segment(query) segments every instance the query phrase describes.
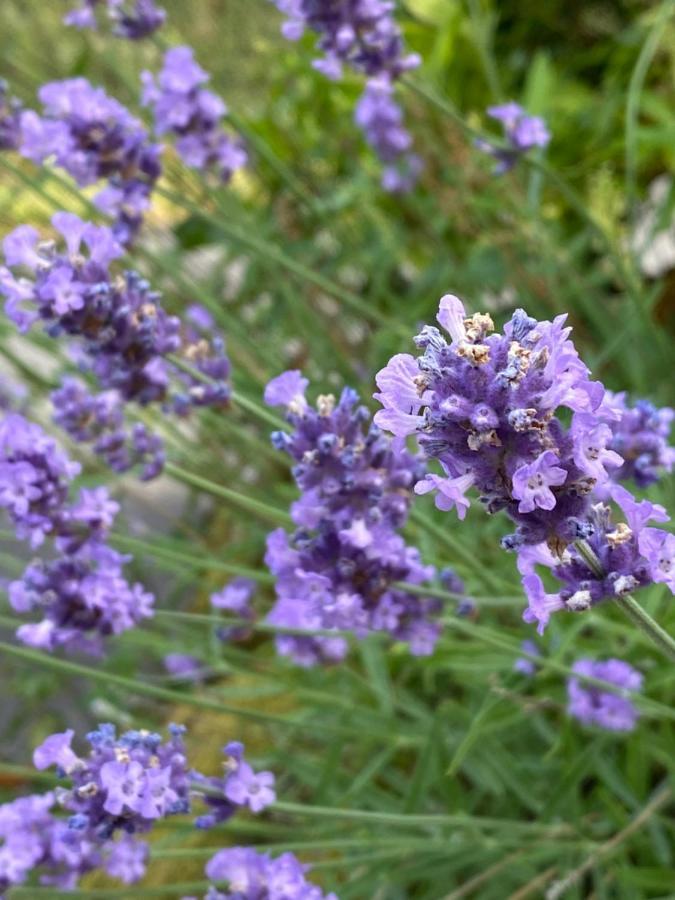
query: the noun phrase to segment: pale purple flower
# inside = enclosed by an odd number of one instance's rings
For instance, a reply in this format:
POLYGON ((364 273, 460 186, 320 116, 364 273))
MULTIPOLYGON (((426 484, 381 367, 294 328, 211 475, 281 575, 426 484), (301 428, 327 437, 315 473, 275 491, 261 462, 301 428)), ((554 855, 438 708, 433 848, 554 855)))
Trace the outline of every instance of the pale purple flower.
POLYGON ((214 169, 223 181, 228 181, 234 172, 246 165, 247 155, 242 141, 224 130, 222 119, 228 110, 222 100, 202 86, 209 80, 209 76, 194 60, 192 48, 180 46, 169 49, 164 56, 163 68, 156 78, 149 72, 144 72, 142 103, 152 109, 155 121, 155 130, 158 135, 170 133, 176 138, 176 148, 186 165, 202 170, 214 169))
MULTIPOLYGON (((424 566, 416 549, 407 545, 396 531, 406 522, 414 481, 422 479, 423 466, 397 442, 392 442, 370 421, 368 412, 358 404, 355 392, 346 388, 338 400, 332 396, 319 396, 315 410, 306 401, 307 382, 297 370, 277 377, 266 387, 266 402, 287 407, 287 419, 294 432, 274 432, 273 445, 289 454, 294 461, 293 474, 302 495, 290 510, 298 531, 290 535, 279 529, 268 536, 266 563, 276 577, 277 602, 268 616, 269 623, 298 631, 352 631, 361 638, 371 630, 386 631, 395 639, 407 641, 412 653, 430 654, 438 635, 437 613, 440 605, 431 598, 415 596, 392 584, 399 580, 421 585, 435 575, 432 567, 424 566)), ((345 657, 349 645, 340 634, 279 634, 276 639, 278 651, 303 666, 337 661, 345 657)))
POLYGON ((640 691, 642 684, 642 675, 627 663, 617 659, 610 659, 603 661, 596 661, 589 659, 580 659, 573 666, 573 672, 609 683, 623 690, 619 692, 604 691, 599 687, 572 677, 568 682, 568 713, 586 725, 595 725, 610 731, 632 731, 636 726, 639 712, 625 691, 640 691))
POLYGON ((555 507, 556 498, 551 488, 565 483, 567 476, 567 471, 556 465, 558 458, 553 451, 545 451, 531 463, 519 467, 512 476, 512 489, 513 497, 519 500, 518 510, 521 514, 531 512, 536 508, 551 510, 555 507))
POLYGON ((249 848, 231 847, 217 852, 208 862, 205 868, 206 876, 214 882, 228 882, 228 894, 222 894, 213 887, 205 896, 205 900, 235 899, 240 900, 339 900, 334 894, 324 894, 321 889, 307 881, 306 872, 310 867, 300 863, 292 853, 288 852, 276 858, 249 848))
POLYGON ((537 116, 531 116, 517 103, 511 101, 501 105, 489 107, 486 113, 492 118, 501 123, 508 146, 504 148, 495 146, 488 141, 482 140, 476 142, 477 147, 496 159, 495 174, 501 174, 513 168, 521 156, 535 147, 545 148, 550 141, 551 136, 544 120, 537 116))
POLYGON ((126 39, 137 40, 150 36, 162 26, 166 18, 166 11, 157 5, 154 0, 79 0, 80 5, 68 12, 64 18, 64 24, 81 29, 96 29, 98 25, 97 10, 104 8, 108 18, 113 25, 113 34, 126 39))
POLYGON ((225 788, 225 797, 238 806, 247 806, 256 814, 275 802, 276 796, 273 788, 275 780, 274 776, 271 772, 265 771, 256 773, 249 764, 244 761, 240 761, 235 769, 227 780, 225 788))

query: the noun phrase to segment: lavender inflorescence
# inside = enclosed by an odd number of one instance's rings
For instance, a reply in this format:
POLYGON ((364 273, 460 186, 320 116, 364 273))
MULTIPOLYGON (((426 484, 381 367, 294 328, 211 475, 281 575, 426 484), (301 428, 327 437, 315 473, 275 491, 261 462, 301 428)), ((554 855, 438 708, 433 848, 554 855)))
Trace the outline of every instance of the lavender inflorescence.
POLYGON ((187 166, 203 171, 214 170, 222 181, 227 182, 235 172, 247 163, 247 153, 241 140, 227 133, 222 125, 227 108, 221 99, 203 86, 209 79, 208 73, 195 62, 191 48, 182 45, 166 51, 162 69, 156 78, 148 71, 142 73, 143 89, 142 102, 153 110, 157 135, 172 134, 176 139, 176 149, 187 166))
MULTIPOLYGON (((306 874, 310 867, 302 864, 292 853, 286 852, 276 858, 251 848, 229 847, 218 852, 210 859, 205 868, 206 876, 214 882, 226 882, 228 886, 225 891, 212 886, 203 900, 337 900, 336 894, 324 894, 320 888, 307 881, 306 874)), ((193 897, 186 897, 182 900, 197 900, 193 897)))
POLYGON ((131 558, 120 555, 107 545, 106 539, 119 508, 103 487, 91 489, 82 488, 75 502, 69 502, 69 486, 79 469, 39 427, 17 414, 8 414, 0 423, 0 505, 6 509, 14 525, 17 537, 28 542, 32 548, 40 546, 48 537, 53 539, 56 556, 45 561, 37 559, 29 563, 21 578, 10 583, 8 590, 10 604, 17 613, 41 613, 42 620, 18 627, 17 636, 23 643, 50 651, 60 646, 95 653, 100 653, 104 638, 131 628, 144 618, 151 616, 154 598, 138 584, 129 584, 123 574, 123 566, 131 558))
POLYGON ((549 144, 551 136, 546 124, 541 117, 529 115, 519 104, 512 101, 501 105, 489 107, 487 112, 490 117, 501 123, 507 147, 498 147, 485 140, 476 141, 477 147, 494 158, 496 162, 494 172, 498 175, 506 172, 513 168, 521 157, 535 147, 545 148, 549 144))
POLYGON ((355 122, 363 131, 367 141, 384 164, 382 183, 385 189, 392 192, 406 192, 412 189, 421 171, 421 159, 411 151, 412 139, 402 124, 403 114, 394 97, 394 84, 401 75, 419 65, 419 56, 405 52, 401 32, 393 16, 395 4, 386 0, 328 0, 322 3, 315 0, 272 0, 287 18, 281 30, 288 40, 298 40, 307 29, 319 35, 317 45, 322 54, 312 65, 331 79, 339 79, 345 65, 367 78, 365 88, 356 109, 355 122))
POLYGON ((94 840, 84 831, 69 826, 67 821, 58 815, 61 810, 57 791, 40 795, 31 795, 0 805, 0 894, 12 886, 23 884, 33 871, 40 874, 40 884, 64 890, 75 889, 82 875, 101 868, 108 874, 129 884, 141 878, 144 874, 148 850, 147 843, 124 836, 117 840, 94 840))
POLYGON ((42 242, 36 229, 22 225, 4 239, 3 245, 7 267, 0 267, 0 292, 6 297, 5 313, 23 333, 41 321, 52 338, 64 336, 78 342, 81 365, 103 390, 92 394, 78 381, 67 379, 53 395, 56 419, 74 439, 93 444, 93 448, 116 472, 138 466, 145 481, 160 473, 165 460, 161 439, 140 422, 128 427, 123 416, 127 404, 160 405, 163 411, 185 416, 195 407, 224 408, 230 403, 230 366, 223 339, 215 332, 205 310, 193 306, 185 324, 164 310, 160 296, 140 274, 129 270, 116 274, 109 266, 123 251, 109 228, 88 223, 69 213, 56 213, 51 221, 66 243, 64 250, 52 242, 42 242), (188 366, 188 372, 170 359, 176 353, 188 366))
POLYGON ((114 219, 113 227, 117 240, 126 245, 134 239, 149 205, 151 193, 161 171, 161 147, 150 142, 146 131, 141 124, 122 104, 82 77, 43 84, 38 95, 44 107, 41 115, 33 110, 24 110, 21 115, 19 153, 38 164, 52 158, 81 186, 93 185, 103 180, 107 184, 94 197, 94 204, 114 219))
MULTIPOLYGON (((639 715, 639 711, 630 698, 621 692, 615 693, 572 677, 568 681, 568 713, 584 724, 597 726, 606 730, 625 732, 632 731, 636 726, 639 715)), ((616 659, 600 661, 588 659, 580 659, 572 667, 576 674, 604 681, 625 691, 637 692, 642 688, 643 675, 623 660, 616 659)))
POLYGON ((649 401, 641 399, 629 404, 625 392, 615 394, 607 390, 604 406, 607 411, 606 419, 612 431, 612 436, 609 446, 621 455, 624 463, 612 472, 613 481, 630 481, 643 488, 655 483, 666 473, 670 473, 675 465, 675 448, 668 443, 675 411, 668 407, 659 408, 649 401))
POLYGON ((504 510, 517 526, 516 532, 502 540, 505 548, 518 550, 529 603, 526 618, 544 627, 552 611, 559 609, 582 611, 606 597, 618 596, 657 580, 675 588, 675 536, 644 525, 649 518, 666 521, 665 511, 645 501, 639 505, 625 490, 615 485, 610 496, 622 507, 628 522, 611 523, 609 510, 597 505, 598 491, 611 484, 610 472, 623 465, 623 459, 613 448, 604 386, 592 380, 569 337, 564 314, 551 322, 538 322, 518 309, 499 335, 489 315, 467 316, 460 299, 448 294, 441 299, 438 321, 452 337, 449 343, 437 328, 426 325, 415 340, 424 353, 417 359, 407 354, 396 354, 376 378, 380 392, 374 396, 383 404, 374 421, 401 439, 414 433, 427 456, 440 461, 444 475, 429 474, 415 486, 416 493, 436 492, 436 505, 443 510, 455 509, 462 520, 470 504, 467 492, 474 488, 489 514, 504 510), (559 594, 547 594, 533 566, 537 563, 549 565, 566 586, 559 594), (599 572, 595 571, 577 545, 583 540, 597 557, 599 572), (561 409, 572 413, 569 426, 558 416, 561 409))
POLYGON ((50 735, 35 751, 32 759, 38 771, 54 767, 58 776, 69 783, 45 794, 28 796, 0 806, 0 891, 25 882, 34 870, 40 877, 40 882, 68 889, 76 887, 81 875, 99 868, 129 884, 143 876, 150 847, 136 836, 149 832, 158 821, 171 816, 189 814, 195 797, 206 803, 210 813, 196 820, 202 829, 230 817, 244 805, 258 813, 275 801, 274 776, 269 772, 255 773, 243 756, 244 746, 236 741, 226 746, 225 775, 220 778, 209 778, 191 769, 183 739, 184 727, 170 725, 168 740, 148 731, 128 731, 118 736, 114 725, 104 724, 86 736, 90 751, 81 757, 72 748, 74 730, 50 735))
MULTIPOLYGON (((407 641, 413 653, 426 654, 432 651, 440 628, 434 620, 441 604, 430 598, 414 596, 393 583, 402 580, 419 586, 433 577, 435 569, 422 563, 417 549, 406 545, 398 532, 407 519, 412 484, 424 474, 421 461, 395 445, 376 427, 369 423, 369 415, 353 390, 346 388, 337 402, 333 396, 319 396, 315 410, 304 399, 308 382, 297 372, 286 372, 268 384, 265 397, 268 404, 284 406, 294 433, 276 432, 273 437, 274 446, 288 453, 295 462, 292 475, 303 494, 290 511, 298 528, 292 535, 279 528, 268 537, 266 561, 276 578, 277 601, 267 620, 278 626, 316 630, 348 630, 361 637, 372 631, 385 631, 397 640, 407 641)), ((344 659, 348 642, 340 635, 279 635, 276 640, 278 651, 305 666, 344 659)))
POLYGON ((94 29, 98 27, 97 11, 104 8, 107 16, 113 25, 113 33, 120 37, 132 40, 137 40, 153 35, 166 21, 166 12, 152 0, 79 0, 79 5, 67 13, 64 19, 65 24, 82 29, 94 29))

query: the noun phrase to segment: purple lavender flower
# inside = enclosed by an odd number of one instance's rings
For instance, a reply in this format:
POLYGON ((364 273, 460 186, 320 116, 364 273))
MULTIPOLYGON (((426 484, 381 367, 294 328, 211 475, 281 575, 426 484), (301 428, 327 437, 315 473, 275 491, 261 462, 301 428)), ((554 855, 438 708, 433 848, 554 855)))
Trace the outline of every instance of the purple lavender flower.
POLYGON ((216 882, 228 882, 227 893, 222 893, 214 887, 205 895, 205 900, 262 900, 278 898, 285 900, 338 900, 335 894, 324 894, 321 889, 306 880, 306 873, 310 867, 300 863, 292 853, 288 852, 276 858, 258 852, 251 848, 232 847, 219 851, 210 859, 205 868, 207 877, 216 882))
POLYGON ((612 472, 612 479, 620 482, 633 481, 639 487, 646 487, 658 481, 664 472, 671 472, 675 463, 675 448, 669 445, 669 438, 675 411, 669 407, 658 408, 646 400, 638 400, 632 405, 628 403, 625 392, 614 394, 607 390, 603 408, 612 436, 608 446, 622 456, 623 464, 612 472))
POLYGON ((329 78, 337 80, 341 77, 344 64, 367 77, 365 89, 355 111, 355 121, 364 133, 366 140, 384 164, 382 183, 384 189, 393 193, 403 193, 412 190, 422 169, 422 160, 411 151, 412 138, 403 125, 403 112, 394 99, 394 82, 405 72, 418 66, 421 60, 418 55, 405 53, 400 30, 393 16, 395 3, 383 0, 273 0, 278 9, 288 17, 281 31, 288 40, 298 40, 307 29, 314 31, 319 37, 316 45, 323 55, 312 64, 329 78))
POLYGON ((94 198, 94 202, 115 220, 113 228, 117 239, 124 244, 130 243, 141 225, 153 187, 161 171, 159 146, 149 143, 147 134, 138 120, 131 115, 125 107, 82 77, 43 85, 38 93, 44 109, 42 117, 32 110, 22 112, 20 153, 38 164, 53 156, 57 165, 65 169, 80 186, 88 186, 104 180, 108 183, 94 198))
MULTIPOLYGON (((253 623, 255 617, 255 613, 251 605, 251 600, 256 590, 256 583, 247 578, 239 577, 234 579, 220 591, 211 595, 210 601, 214 609, 229 612, 233 615, 253 623)), ((223 627, 218 630, 218 636, 225 641, 239 641, 246 640, 251 634, 250 628, 246 625, 229 627, 223 627)))
POLYGON ((76 552, 45 562, 38 560, 30 563, 20 579, 9 583, 9 600, 13 609, 20 613, 40 613, 43 617, 38 623, 21 625, 16 636, 25 644, 51 652, 62 645, 65 649, 101 654, 103 639, 132 628, 145 618, 152 616, 154 599, 139 583, 129 584, 123 575, 123 567, 132 557, 121 555, 104 544, 89 544, 76 552))
MULTIPOLYGON (((413 483, 424 474, 421 462, 386 438, 378 428, 368 425, 369 415, 352 389, 345 389, 337 403, 332 396, 319 396, 316 409, 311 408, 304 397, 307 381, 297 372, 287 372, 270 382, 264 394, 269 404, 285 406, 294 433, 278 432, 272 436, 273 444, 294 459, 293 475, 302 494, 290 511, 299 529, 292 536, 280 529, 268 536, 266 562, 277 579, 277 602, 267 618, 270 623, 290 629, 325 630, 350 630, 362 637, 372 630, 388 632, 394 639, 408 641, 414 654, 431 653, 439 631, 434 619, 440 606, 436 600, 411 595, 394 585, 398 580, 420 585, 434 576, 434 568, 422 565, 417 549, 407 546, 397 531, 406 521, 413 483)), ((343 659, 348 645, 342 636, 278 634, 277 649, 303 666, 343 659)))
POLYGON ((79 464, 71 461, 58 447, 55 441, 44 433, 40 427, 29 422, 19 414, 8 414, 0 422, 0 505, 7 510, 14 525, 18 539, 29 540, 31 547, 39 546, 48 534, 57 532, 63 520, 69 484, 80 470, 79 464))
POLYGON ((281 31, 288 40, 298 40, 306 29, 314 31, 318 36, 317 46, 324 56, 314 62, 314 67, 331 78, 340 78, 343 63, 370 77, 385 73, 395 78, 419 65, 420 59, 416 54, 405 54, 400 30, 393 17, 394 3, 381 0, 271 0, 288 17, 281 31))
MULTIPOLYGON (((518 672, 531 678, 535 673, 537 668, 536 663, 527 657, 520 657, 515 662, 513 667, 514 671, 518 672)), ((521 650, 527 653, 531 656, 541 656, 540 650, 534 642, 530 640, 526 640, 521 643, 521 650)))
POLYGON ((204 667, 201 661, 195 657, 186 654, 178 653, 170 653, 163 657, 164 667, 170 675, 175 676, 188 681, 198 681, 202 675, 204 667))
POLYGON ((142 99, 143 104, 152 108, 155 120, 155 130, 158 135, 170 133, 176 137, 176 148, 186 165, 201 170, 213 169, 223 181, 228 181, 236 170, 243 167, 248 159, 242 141, 230 135, 223 129, 222 120, 227 111, 223 100, 202 86, 209 80, 208 74, 194 61, 192 48, 181 46, 172 48, 165 54, 163 68, 157 79, 147 70, 142 76, 144 89, 142 99))
POLYGON ((209 809, 209 813, 199 816, 194 823, 200 828, 209 828, 230 818, 240 806, 248 806, 253 812, 258 813, 276 801, 274 787, 275 778, 271 772, 266 771, 255 773, 250 765, 244 758, 244 745, 239 742, 231 742, 222 749, 225 755, 224 777, 208 777, 200 773, 192 772, 193 787, 198 793, 201 785, 203 792, 202 799, 209 809))
POLYGON ((19 100, 10 96, 8 92, 8 86, 6 80, 0 79, 0 150, 17 150, 20 142, 20 123, 23 107, 19 100))
POLYGON ((502 105, 489 107, 486 113, 492 118, 501 123, 504 131, 504 136, 508 144, 508 148, 501 148, 493 146, 490 142, 481 140, 477 142, 477 147, 496 159, 495 174, 502 174, 510 170, 522 156, 534 147, 546 147, 550 141, 551 136, 544 120, 540 117, 528 115, 520 105, 512 101, 502 105))
POLYGON ((38 622, 20 626, 16 636, 25 643, 51 651, 61 645, 100 653, 102 638, 127 630, 152 613, 153 597, 138 584, 129 585, 123 575, 122 567, 131 558, 121 556, 104 543, 119 508, 104 488, 82 489, 74 502, 69 500, 69 484, 80 469, 41 428, 17 414, 8 414, 0 423, 0 505, 8 510, 18 537, 37 547, 50 536, 59 555, 47 562, 36 560, 30 563, 20 579, 9 583, 9 600, 14 610, 21 613, 38 612, 44 617, 38 622))
POLYGON ((159 436, 151 433, 143 423, 135 423, 130 429, 125 420, 125 404, 120 390, 112 389, 96 394, 91 394, 79 380, 69 377, 64 379, 60 388, 51 395, 55 423, 65 430, 73 440, 82 443, 90 443, 94 452, 114 471, 122 473, 138 467, 140 471, 139 478, 144 481, 150 480, 160 474, 164 467, 165 457, 163 442, 159 436))
POLYGON ((189 773, 182 736, 184 729, 172 725, 169 742, 163 743, 160 735, 139 731, 129 731, 118 738, 113 725, 101 725, 99 729, 86 736, 91 750, 86 757, 78 757, 71 749, 73 731, 51 737, 34 752, 34 765, 41 770, 56 765, 58 773, 69 778, 71 787, 61 792, 61 805, 71 813, 70 827, 90 833, 100 840, 107 840, 120 830, 128 834, 148 831, 157 818, 187 812, 190 805, 189 773), (68 769, 62 767, 63 753, 67 753, 68 769))
MULTIPOLYGON (((636 725, 639 712, 629 697, 624 694, 607 691, 571 677, 568 682, 568 713, 585 724, 597 726, 612 731, 632 731, 636 725)), ((581 675, 601 680, 627 691, 639 691, 642 685, 643 676, 626 662, 616 659, 597 661, 589 659, 580 659, 573 666, 573 671, 581 675)))
POLYGON ((228 404, 230 367, 221 335, 201 332, 193 325, 182 326, 178 318, 167 314, 161 304, 161 298, 140 275, 130 270, 118 275, 110 270, 110 263, 123 252, 109 228, 93 226, 68 213, 56 213, 51 222, 67 243, 65 250, 39 240, 39 234, 29 226, 21 226, 7 236, 3 244, 7 266, 22 269, 19 277, 8 268, 0 268, 0 291, 6 298, 5 311, 22 332, 41 319, 53 338, 65 334, 81 341, 83 365, 106 391, 93 397, 72 381, 56 394, 57 419, 75 439, 95 442, 95 450, 120 472, 138 464, 143 467, 142 477, 149 478, 161 471, 164 457, 160 440, 138 424, 131 431, 122 423, 120 403, 132 401, 140 404, 159 403, 183 416, 192 408, 204 406, 222 408, 228 404), (188 363, 208 380, 206 384, 169 361, 169 355, 179 352, 188 363))
POLYGON ((374 395, 384 407, 375 415, 375 422, 401 439, 414 432, 427 456, 440 460, 444 475, 431 474, 414 489, 419 493, 437 490, 436 506, 444 510, 456 508, 461 519, 469 506, 468 491, 475 489, 489 513, 504 509, 519 527, 504 543, 510 548, 547 541, 561 549, 577 538, 590 509, 590 493, 597 484, 610 480, 605 467, 621 465, 621 457, 606 448, 612 433, 595 414, 605 393, 601 384, 589 381, 589 373, 570 340, 564 314, 551 322, 537 322, 518 309, 501 334, 494 334, 490 315, 476 314, 467 318, 462 302, 450 294, 441 299, 438 320, 450 335, 449 343, 436 327, 426 326, 415 340, 424 353, 416 359, 406 354, 397 354, 376 378, 380 392, 374 395), (573 411, 571 425, 567 428, 555 414, 560 407, 573 411))
POLYGON ((64 24, 83 29, 96 29, 98 25, 96 11, 104 5, 108 18, 114 24, 113 33, 119 37, 135 40, 141 39, 151 35, 162 26, 166 18, 166 12, 152 0, 96 0, 79 0, 80 5, 69 12, 64 18, 64 24))
POLYGON ((553 553, 545 544, 521 546, 518 556, 518 565, 528 602, 524 617, 527 622, 537 622, 539 633, 543 632, 552 613, 559 610, 582 612, 602 601, 626 594, 654 582, 664 582, 675 593, 675 536, 646 524, 652 519, 662 522, 668 519, 663 508, 646 500, 638 502, 622 486, 614 485, 610 492, 612 499, 622 512, 622 520, 616 521, 609 506, 599 502, 591 506, 584 524, 586 541, 600 565, 601 574, 595 573, 575 544, 571 544, 561 554, 553 553), (561 585, 558 591, 546 592, 537 567, 547 568, 561 585))
POLYGON ((97 868, 104 868, 108 874, 129 884, 143 877, 148 851, 147 845, 130 837, 123 837, 118 841, 100 840, 82 827, 70 827, 68 823, 53 814, 59 807, 55 791, 42 795, 31 795, 0 805, 0 891, 25 882, 33 871, 39 874, 41 884, 54 886, 61 889, 75 889, 81 876, 97 868))
POLYGON ((410 150, 412 143, 412 137, 403 125, 403 111, 394 99, 393 85, 389 77, 384 75, 369 80, 355 111, 355 121, 364 133, 366 139, 379 158, 385 165, 382 176, 382 187, 390 193, 406 193, 412 189, 422 168, 422 160, 410 150))

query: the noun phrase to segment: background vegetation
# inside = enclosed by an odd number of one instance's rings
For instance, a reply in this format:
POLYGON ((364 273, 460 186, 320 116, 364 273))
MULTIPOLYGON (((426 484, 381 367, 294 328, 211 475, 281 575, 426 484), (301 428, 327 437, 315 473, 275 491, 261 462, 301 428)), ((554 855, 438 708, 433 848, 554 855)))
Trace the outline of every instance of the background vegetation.
MULTIPOLYGON (((400 91, 425 169, 419 188, 407 197, 387 197, 380 188, 378 166, 352 121, 357 78, 333 86, 310 68, 313 39, 289 45, 278 34, 280 18, 267 0, 164 0, 170 17, 161 41, 191 44, 249 144, 253 163, 227 189, 205 184, 171 158, 133 264, 145 272, 175 311, 196 300, 209 306, 227 337, 237 392, 258 401, 267 379, 289 367, 303 368, 318 393, 353 384, 370 404, 374 374, 394 352, 407 351, 419 323, 433 319, 440 294, 450 290, 501 321, 518 305, 542 319, 568 311, 580 350, 597 376, 613 389, 672 404, 675 261, 644 254, 673 217, 675 10, 673 2, 483 0, 409 0, 398 5, 407 41, 425 60, 400 91), (510 97, 546 119, 554 136, 549 148, 500 179, 473 146, 475 134, 490 130, 484 107, 510 97)), ((47 732, 109 720, 131 725, 184 721, 195 752, 215 762, 226 740, 245 739, 257 763, 277 772, 279 797, 313 806, 377 811, 379 818, 293 813, 236 819, 206 840, 291 848, 316 865, 315 879, 345 900, 542 897, 553 882, 575 872, 565 898, 673 898, 673 804, 652 804, 673 778, 673 670, 621 614, 606 605, 584 616, 555 618, 541 641, 542 664, 531 681, 512 670, 522 640, 534 634, 521 620, 523 604, 513 558, 498 548, 508 524, 474 509, 462 527, 420 497, 408 531, 427 561, 457 570, 475 603, 468 617, 448 602, 443 636, 433 657, 421 660, 376 638, 355 644, 347 664, 304 672, 276 657, 269 635, 260 629, 244 644, 221 643, 210 620, 165 614, 208 612, 208 594, 223 585, 235 566, 261 568, 267 518, 166 476, 150 488, 124 477, 113 483, 126 519, 116 544, 135 553, 134 574, 156 593, 163 615, 114 641, 107 660, 69 673, 6 656, 0 657, 4 684, 2 784, 9 797, 26 788, 29 751, 47 732), (584 729, 565 715, 565 672, 578 656, 624 658, 646 674, 640 726, 626 737, 584 729), (169 651, 192 652, 209 663, 209 682, 194 687, 166 679, 161 658, 169 651), (472 816, 490 817, 492 825, 473 825, 472 816), (415 815, 451 816, 435 823, 415 815)), ((1 75, 29 106, 42 82, 82 74, 136 110, 140 70, 158 67, 162 48, 66 29, 58 23, 68 3, 4 0, 0 6, 1 75)), ((175 465, 283 510, 296 495, 284 460, 268 447, 268 427, 238 406, 221 417, 206 413, 190 432, 165 430, 175 465)), ((45 226, 55 207, 87 212, 86 199, 64 179, 3 153, 0 157, 0 213, 3 233, 24 222, 45 226)), ((0 356, 29 387, 31 416, 48 420, 45 391, 67 364, 37 337, 33 357, 4 320, 0 325, 0 356)), ((204 859, 175 825, 159 830, 149 884, 198 879, 204 859)), ((673 633, 675 610, 660 586, 641 597, 648 610, 673 633)), ((6 578, 20 565, 13 542, 3 539, 6 578)), ((673 508, 672 481, 650 490, 649 497, 673 508)), ((270 607, 273 588, 262 585, 255 601, 262 612, 270 607)), ((95 462, 87 459, 87 478, 101 480, 95 462)), ((116 896, 141 897, 140 886, 116 896)))

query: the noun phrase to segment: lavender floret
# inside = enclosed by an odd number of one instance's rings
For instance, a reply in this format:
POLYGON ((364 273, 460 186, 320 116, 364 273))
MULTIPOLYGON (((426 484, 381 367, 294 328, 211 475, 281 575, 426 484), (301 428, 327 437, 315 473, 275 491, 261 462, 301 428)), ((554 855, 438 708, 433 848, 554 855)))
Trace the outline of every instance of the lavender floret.
POLYGON ((545 148, 550 141, 551 135, 544 120, 540 117, 530 115, 518 104, 512 101, 502 105, 489 107, 487 112, 490 117, 501 123, 508 148, 496 147, 488 141, 481 140, 476 142, 478 148, 496 159, 494 174, 502 174, 513 168, 522 156, 535 147, 545 148))
MULTIPOLYGON (((212 887, 203 900, 263 900, 275 898, 286 900, 339 900, 334 893, 324 894, 321 889, 306 880, 306 873, 310 867, 301 863, 292 853, 287 852, 276 858, 251 848, 231 847, 218 852, 210 859, 205 868, 206 876, 215 882, 226 882, 228 886, 227 893, 212 887)), ((183 900, 194 900, 194 898, 183 898, 183 900)))
POLYGON ((98 28, 97 11, 104 6, 108 19, 113 23, 113 34, 126 39, 137 40, 150 36, 162 26, 166 19, 166 11, 151 0, 95 0, 80 0, 80 4, 64 16, 64 24, 83 29, 94 29, 98 28))
MULTIPOLYGON (((640 713, 630 698, 620 693, 614 693, 571 677, 568 682, 568 713, 585 725, 594 725, 607 730, 628 732, 634 730, 640 713)), ((642 688, 643 675, 625 662, 618 659, 610 659, 603 661, 596 661, 589 659, 580 659, 573 666, 573 672, 604 681, 628 691, 638 691, 642 688)))

